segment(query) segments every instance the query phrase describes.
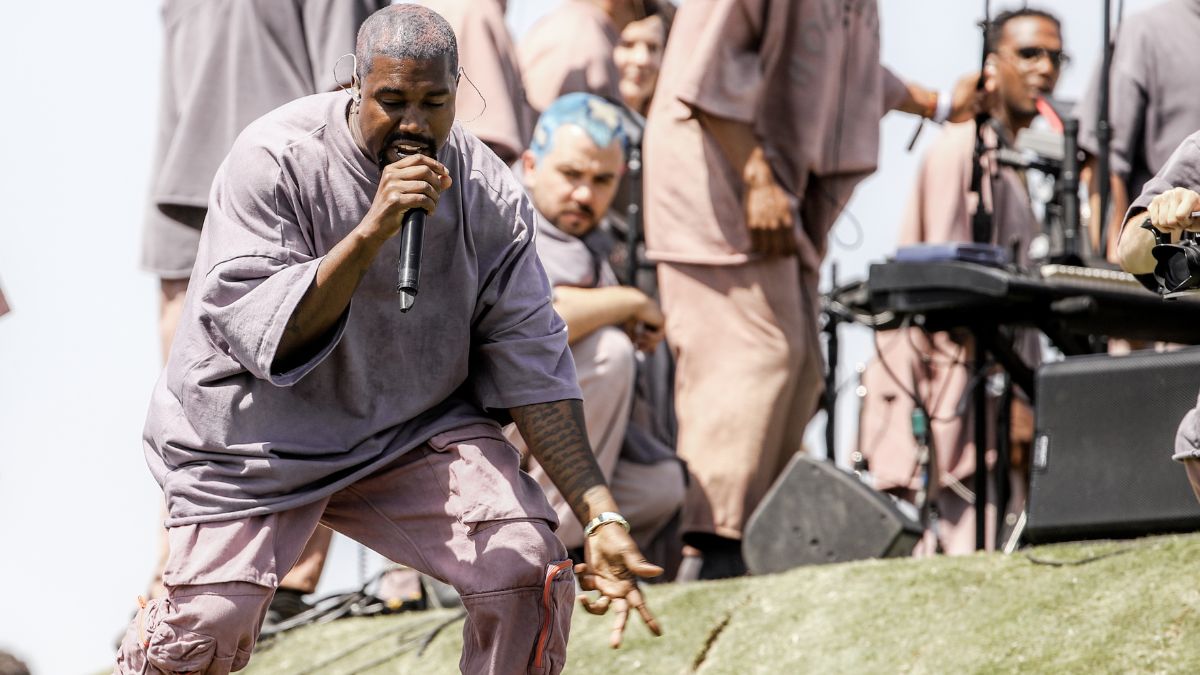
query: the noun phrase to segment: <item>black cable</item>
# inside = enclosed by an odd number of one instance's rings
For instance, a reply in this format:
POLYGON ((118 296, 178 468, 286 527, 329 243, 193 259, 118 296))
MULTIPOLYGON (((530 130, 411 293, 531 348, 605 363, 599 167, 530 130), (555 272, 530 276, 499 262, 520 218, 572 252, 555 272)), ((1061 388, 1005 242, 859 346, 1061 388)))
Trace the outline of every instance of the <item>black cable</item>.
MULTIPOLYGON (((877 359, 888 376, 899 389, 912 401, 914 405, 920 405, 920 400, 918 395, 907 388, 891 368, 884 357, 880 348, 878 338, 878 330, 872 333, 874 347, 877 359)), ((906 330, 910 316, 904 319, 899 330, 906 330)))
MULTIPOLYGON (((909 390, 891 368, 884 357, 878 341, 878 331, 873 331, 873 344, 877 359, 892 382, 913 402, 914 406, 923 407, 931 422, 935 421, 945 423, 953 420, 953 417, 947 418, 934 417, 917 392, 909 390)), ((909 329, 911 315, 902 319, 902 325, 898 330, 905 331, 909 329)), ((935 396, 939 401, 946 390, 944 386, 935 396)), ((972 377, 968 382, 968 388, 977 382, 977 377, 972 377)), ((956 408, 955 417, 961 417, 963 413, 956 408)), ((967 365, 964 363, 959 363, 955 362, 950 365, 967 365)))
POLYGON ((461 610, 453 616, 441 622, 423 634, 401 639, 399 647, 391 652, 358 667, 351 671, 346 675, 357 675, 371 670, 385 664, 402 655, 412 650, 414 646, 418 647, 417 654, 418 658, 422 656, 429 645, 443 629, 465 618, 466 610, 461 610), (414 644, 419 642, 419 646, 414 644))
MULTIPOLYGON (((934 397, 933 407, 926 412, 930 415, 930 422, 936 421, 945 422, 952 420, 953 418, 940 419, 934 416, 934 412, 939 409, 943 398, 950 387, 943 385, 934 397)), ((965 348, 960 342, 954 355, 950 356, 949 367, 960 366, 967 367, 966 361, 959 361, 965 348)), ((921 329, 927 340, 934 349, 940 352, 937 348, 932 336, 922 326, 921 329)))
POLYGON ((303 670, 299 671, 294 675, 311 675, 346 657, 351 655, 367 646, 397 633, 412 629, 409 625, 389 628, 352 644, 332 654, 303 670))

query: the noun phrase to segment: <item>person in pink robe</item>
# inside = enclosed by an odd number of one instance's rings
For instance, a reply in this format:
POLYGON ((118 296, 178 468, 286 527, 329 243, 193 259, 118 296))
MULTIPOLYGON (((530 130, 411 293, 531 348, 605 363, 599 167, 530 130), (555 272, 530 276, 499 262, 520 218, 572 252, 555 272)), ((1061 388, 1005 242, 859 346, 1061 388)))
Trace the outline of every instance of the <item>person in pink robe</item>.
POLYGON ((505 3, 501 0, 417 0, 423 5, 441 14, 453 27, 460 46, 460 64, 466 80, 459 89, 458 106, 460 121, 467 130, 475 134, 506 163, 513 164, 525 148, 531 134, 535 115, 527 102, 516 50, 504 18, 505 3))
POLYGON ((621 77, 619 87, 624 103, 632 110, 644 118, 648 113, 661 69, 663 56, 671 23, 674 17, 674 6, 665 2, 657 14, 630 23, 622 30, 613 57, 621 77))
MULTIPOLYGON (((597 229, 613 201, 624 166, 628 142, 617 106, 591 94, 573 93, 554 101, 538 122, 532 147, 522 156, 522 179, 539 213, 537 250, 555 293, 554 307, 567 324, 569 342, 583 396, 586 427, 600 466, 632 527, 631 533, 644 551, 678 511, 684 498, 685 474, 671 447, 649 446, 658 452, 634 453, 627 442, 640 352, 652 353, 661 341, 664 318, 655 301, 636 288, 619 285, 598 240, 605 234, 597 229)), ((560 520, 559 537, 570 551, 583 545, 583 530, 570 520, 570 506, 535 460, 529 470, 545 491, 560 520)), ((519 448, 525 443, 511 427, 509 436, 519 448)))
POLYGON ((702 578, 743 574, 740 540, 745 522, 793 454, 800 450, 803 431, 816 408, 824 369, 817 338, 817 277, 829 230, 857 183, 876 169, 880 118, 889 108, 931 117, 968 118, 977 104, 974 75, 961 79, 952 94, 942 95, 896 78, 879 63, 879 18, 876 2, 836 3, 807 0, 687 0, 676 15, 645 132, 646 251, 658 264, 659 283, 669 342, 677 362, 676 404, 679 426, 677 450, 693 474, 683 524, 685 541, 703 552, 702 578))
MULTIPOLYGON (((860 413, 859 450, 868 462, 876 487, 913 501, 923 479, 911 425, 914 387, 930 414, 936 485, 929 491, 938 514, 926 540, 915 550, 919 556, 938 550, 952 555, 975 551, 975 508, 969 491, 976 468, 970 382, 974 348, 969 336, 949 333, 928 334, 914 327, 877 335, 879 354, 869 365, 862 378, 866 393, 860 413)), ((1062 42, 1057 18, 1038 10, 1028 9, 998 15, 989 34, 995 36, 988 62, 999 96, 984 134, 988 147, 1012 143, 1018 131, 1029 126, 1037 115, 1037 98, 1050 96, 1057 82, 1062 42)), ((900 227, 899 245, 972 241, 971 221, 976 199, 970 188, 976 135, 974 122, 948 125, 924 158, 900 227)), ((1018 254, 1017 265, 1028 265, 1028 245, 1042 231, 1032 208, 1023 172, 998 164, 989 153, 983 157, 983 206, 992 214, 992 242, 1018 254)), ((1032 411, 1020 400, 1012 408, 1014 447, 1027 447, 1032 438, 1032 411)), ((1033 330, 1019 330, 1014 341, 1018 352, 1031 367, 1040 362, 1038 338, 1033 330)), ((1019 513, 1023 506, 1026 477, 1023 470, 1014 469, 1009 513, 1019 513)), ((987 548, 995 546, 994 512, 988 519, 987 548)), ((995 487, 989 491, 988 509, 995 511, 995 487)), ((989 448, 990 462, 995 462, 995 448, 989 448)))
POLYGON ((540 113, 559 97, 572 92, 592 93, 613 102, 621 102, 620 74, 612 57, 623 28, 631 22, 642 19, 657 10, 657 0, 566 0, 537 22, 519 42, 518 53, 528 101, 540 113))

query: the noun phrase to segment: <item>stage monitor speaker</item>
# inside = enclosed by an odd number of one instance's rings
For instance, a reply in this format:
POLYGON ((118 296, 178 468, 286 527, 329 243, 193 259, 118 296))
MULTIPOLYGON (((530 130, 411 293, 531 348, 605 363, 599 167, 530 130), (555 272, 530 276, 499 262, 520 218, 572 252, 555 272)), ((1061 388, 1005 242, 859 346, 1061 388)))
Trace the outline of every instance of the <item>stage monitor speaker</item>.
POLYGON ((1200 387, 1200 347, 1164 353, 1147 352, 1121 356, 1093 355, 1072 357, 1040 368, 1036 384, 1036 430, 1032 461, 1026 539, 1033 543, 1092 538, 1115 538, 1200 529, 1200 505, 1193 494, 1182 465, 1171 459, 1176 431, 1185 413, 1195 405, 1200 387))
POLYGON ((797 566, 840 562, 867 558, 909 555, 920 537, 921 529, 917 522, 900 511, 889 497, 873 490, 855 476, 825 461, 814 460, 798 454, 791 461, 750 518, 743 536, 743 554, 749 570, 755 574, 777 573, 797 566))

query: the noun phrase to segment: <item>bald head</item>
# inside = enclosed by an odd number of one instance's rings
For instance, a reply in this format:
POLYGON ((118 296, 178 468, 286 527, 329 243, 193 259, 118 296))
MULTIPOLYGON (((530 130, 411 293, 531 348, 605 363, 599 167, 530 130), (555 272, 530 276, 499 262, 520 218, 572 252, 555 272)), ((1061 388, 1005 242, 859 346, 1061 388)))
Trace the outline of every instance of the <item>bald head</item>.
POLYGON ((359 77, 361 81, 371 72, 373 59, 378 55, 398 60, 435 60, 446 59, 452 73, 457 73, 459 64, 456 38, 452 28, 441 15, 423 6, 412 4, 401 4, 390 6, 373 13, 358 30, 355 53, 359 77))

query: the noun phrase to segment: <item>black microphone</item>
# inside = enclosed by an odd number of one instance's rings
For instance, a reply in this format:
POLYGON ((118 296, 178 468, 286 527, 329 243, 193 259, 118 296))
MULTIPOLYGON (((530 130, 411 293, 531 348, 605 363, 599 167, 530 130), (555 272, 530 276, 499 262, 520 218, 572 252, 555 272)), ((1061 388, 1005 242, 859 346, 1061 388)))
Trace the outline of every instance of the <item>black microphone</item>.
POLYGON ((398 263, 398 276, 397 291, 400 296, 400 307, 403 314, 409 311, 414 304, 418 292, 423 234, 427 213, 421 209, 410 209, 403 217, 401 236, 401 251, 398 263))

